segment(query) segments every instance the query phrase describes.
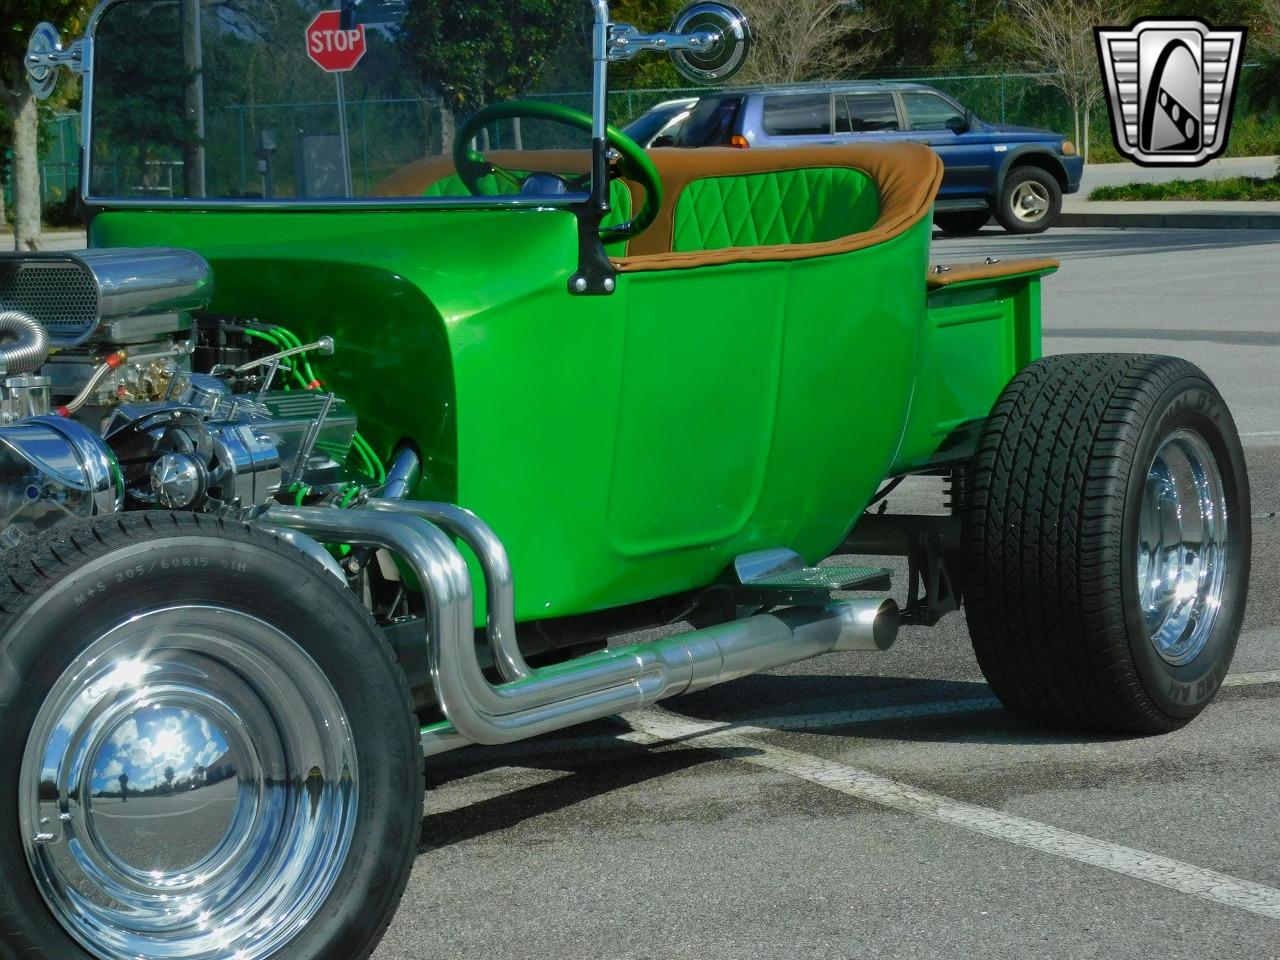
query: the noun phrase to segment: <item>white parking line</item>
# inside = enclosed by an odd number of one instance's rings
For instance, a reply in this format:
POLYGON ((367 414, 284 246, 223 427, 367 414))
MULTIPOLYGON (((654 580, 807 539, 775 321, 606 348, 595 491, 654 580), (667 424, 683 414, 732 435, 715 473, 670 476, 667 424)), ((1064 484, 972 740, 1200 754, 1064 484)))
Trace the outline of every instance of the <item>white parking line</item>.
POLYGON ((1280 670, 1272 671, 1245 672, 1234 674, 1230 674, 1223 680, 1222 687, 1254 685, 1272 683, 1280 683, 1280 670))
MULTIPOLYGON (((784 748, 745 735, 747 730, 769 732, 766 728, 738 728, 698 722, 651 710, 626 718, 635 733, 627 739, 659 745, 673 741, 710 748, 729 757, 804 780, 845 795, 959 827, 972 832, 1152 883, 1212 902, 1280 920, 1280 890, 1167 857, 1082 835, 1040 822, 935 794, 875 773, 784 748)), ((1280 681, 1280 671, 1236 675, 1232 686, 1280 681)))

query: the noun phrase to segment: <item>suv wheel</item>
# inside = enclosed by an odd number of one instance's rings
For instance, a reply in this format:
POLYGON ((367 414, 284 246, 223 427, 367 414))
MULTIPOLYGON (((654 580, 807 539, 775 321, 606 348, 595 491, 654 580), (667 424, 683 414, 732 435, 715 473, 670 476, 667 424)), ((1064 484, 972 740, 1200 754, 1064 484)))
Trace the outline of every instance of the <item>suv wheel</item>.
POLYGON ((1013 169, 1006 178, 995 217, 1008 232, 1018 234, 1029 234, 1043 232, 1056 221, 1061 211, 1062 201, 1061 187, 1051 173, 1037 167, 1024 166, 1013 169))

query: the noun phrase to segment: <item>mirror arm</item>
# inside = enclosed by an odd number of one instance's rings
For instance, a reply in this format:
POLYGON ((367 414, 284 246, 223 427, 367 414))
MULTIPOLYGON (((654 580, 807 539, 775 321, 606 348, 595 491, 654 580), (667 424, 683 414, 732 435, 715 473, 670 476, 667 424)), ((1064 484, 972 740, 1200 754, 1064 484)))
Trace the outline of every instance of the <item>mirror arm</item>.
POLYGON ((632 25, 612 25, 610 29, 609 46, 609 60, 614 62, 631 60, 643 52, 667 52, 685 50, 703 53, 713 50, 723 42, 723 36, 718 30, 704 30, 689 34, 670 32, 641 33, 632 25))
POLYGON ((36 70, 40 68, 68 67, 73 73, 82 74, 85 69, 83 54, 84 40, 78 40, 62 49, 36 53, 28 53, 25 59, 27 70, 36 70))

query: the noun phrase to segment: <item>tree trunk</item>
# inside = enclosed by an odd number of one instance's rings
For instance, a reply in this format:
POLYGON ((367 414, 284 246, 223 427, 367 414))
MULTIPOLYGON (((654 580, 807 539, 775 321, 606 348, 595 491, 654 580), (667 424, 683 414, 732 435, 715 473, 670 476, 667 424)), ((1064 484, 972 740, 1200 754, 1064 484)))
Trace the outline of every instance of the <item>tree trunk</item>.
POLYGON ((183 143, 185 197, 202 199, 206 194, 205 115, 203 76, 203 59, 200 0, 183 0, 180 9, 182 40, 183 70, 188 78, 185 89, 185 114, 186 126, 183 143))
POLYGON ((37 150, 38 122, 37 102, 28 90, 20 88, 10 101, 15 117, 13 125, 13 184, 15 215, 15 249, 20 251, 37 250, 41 248, 41 206, 40 181, 37 150))
POLYGON ((1081 154, 1086 165, 1089 163, 1090 139, 1090 105, 1087 100, 1084 105, 1083 114, 1083 136, 1081 144, 1081 154))
POLYGON ((1082 143, 1081 134, 1080 102, 1079 97, 1073 95, 1071 99, 1074 127, 1074 141, 1077 145, 1082 143))
POLYGON ((451 155, 456 127, 453 113, 442 98, 439 102, 439 113, 441 133, 441 153, 446 156, 451 155))

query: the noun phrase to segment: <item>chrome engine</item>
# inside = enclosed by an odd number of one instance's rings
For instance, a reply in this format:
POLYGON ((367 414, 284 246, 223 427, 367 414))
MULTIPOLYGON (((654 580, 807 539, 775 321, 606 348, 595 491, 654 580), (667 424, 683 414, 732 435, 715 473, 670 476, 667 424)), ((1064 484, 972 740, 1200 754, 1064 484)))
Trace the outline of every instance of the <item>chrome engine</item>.
MULTIPOLYGON (((356 419, 341 399, 315 389, 281 389, 281 376, 307 352, 332 353, 328 338, 287 350, 260 346, 270 338, 240 339, 258 346, 255 356, 237 348, 233 362, 212 362, 228 352, 197 351, 202 313, 213 294, 213 275, 206 261, 188 250, 148 249, 95 250, 50 254, 0 255, 0 482, 0 547, 71 518, 155 508, 206 512, 251 511, 286 495, 317 499, 350 491, 355 484, 343 465, 356 437, 356 419)), ((219 328, 254 334, 255 321, 219 322, 219 328)))

